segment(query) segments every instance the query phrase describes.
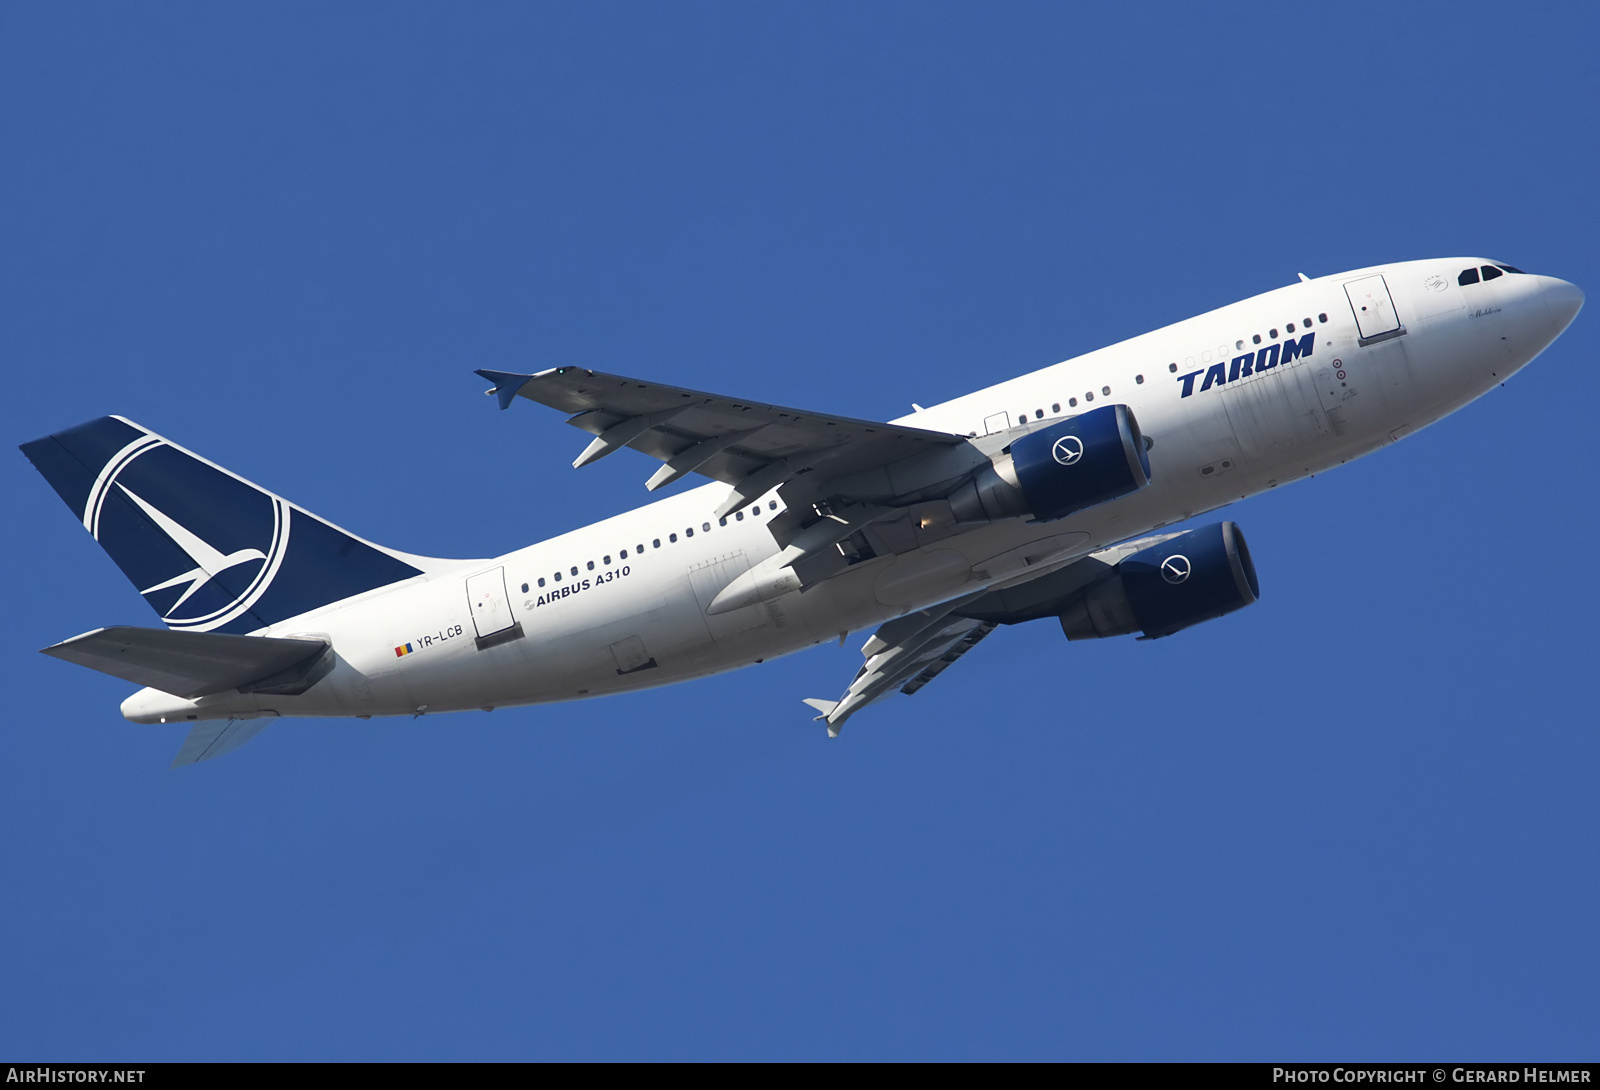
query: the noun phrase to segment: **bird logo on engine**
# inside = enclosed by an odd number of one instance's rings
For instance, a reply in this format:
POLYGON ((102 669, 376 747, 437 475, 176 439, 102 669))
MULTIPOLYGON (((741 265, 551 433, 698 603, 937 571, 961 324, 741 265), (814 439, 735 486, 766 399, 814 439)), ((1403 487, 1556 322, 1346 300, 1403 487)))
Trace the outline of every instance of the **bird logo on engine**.
POLYGON ((1075 464, 1083 457, 1084 449, 1082 441, 1076 436, 1068 435, 1059 439, 1053 444, 1051 452, 1054 460, 1064 466, 1070 466, 1075 464))
POLYGON ((1190 575, 1192 569, 1189 559, 1181 554, 1174 554, 1163 561, 1160 566, 1162 576, 1167 583, 1174 585, 1182 584, 1190 575))

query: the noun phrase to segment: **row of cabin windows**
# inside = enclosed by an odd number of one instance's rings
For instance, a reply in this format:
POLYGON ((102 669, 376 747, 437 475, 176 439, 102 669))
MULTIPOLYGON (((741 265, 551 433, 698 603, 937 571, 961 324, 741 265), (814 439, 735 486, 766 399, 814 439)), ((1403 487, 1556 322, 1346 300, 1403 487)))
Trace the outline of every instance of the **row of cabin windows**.
MULTIPOLYGON (((1292 335, 1297 327, 1295 321, 1291 320, 1285 324, 1285 333, 1292 335)), ((1301 320, 1301 327, 1308 330, 1312 328, 1312 319, 1308 317, 1301 320)), ((1271 328, 1268 334, 1269 339, 1276 339, 1280 336, 1278 328, 1271 328)), ((1260 334, 1253 334, 1252 343, 1257 345, 1261 344, 1263 339, 1260 334)), ((1328 320, 1327 313, 1319 313, 1317 321, 1325 324, 1328 320)), ((1243 350, 1244 343, 1242 339, 1237 341, 1235 346, 1236 350, 1243 350)))
POLYGON ((1467 268, 1458 275, 1458 285, 1464 286, 1494 279, 1499 277, 1506 273, 1525 275, 1524 271, 1504 264, 1484 265, 1479 268, 1467 268))
MULTIPOLYGON (((762 507, 758 504, 749 509, 749 516, 753 519, 761 517, 762 507)), ((742 508, 731 515, 735 521, 743 521, 747 515, 742 508)), ((621 548, 617 555, 618 560, 626 560, 630 554, 629 548, 621 548)), ((580 566, 574 565, 569 568, 569 577, 579 577, 580 566)), ((645 552, 646 546, 640 542, 632 550, 640 556, 645 552)), ((550 577, 556 583, 563 582, 563 574, 559 570, 550 577)), ((601 564, 607 566, 613 563, 612 555, 607 554, 602 557, 601 564)), ((709 533, 712 528, 710 522, 703 522, 700 528, 701 533, 709 533)), ((684 538, 692 538, 696 532, 695 528, 687 527, 684 532, 684 538)), ((669 544, 678 542, 679 534, 670 532, 667 539, 669 544)), ((662 547, 662 539, 656 538, 651 542, 652 548, 658 549, 662 547)), ((596 570, 596 562, 590 559, 586 564, 586 571, 596 570)), ((767 506, 769 511, 777 511, 777 502, 771 499, 767 506)), ((729 518, 725 516, 719 519, 719 526, 728 526, 729 518)), ((537 579, 537 587, 546 587, 546 579, 542 577, 537 579)), ((522 593, 528 593, 530 589, 529 583, 522 583, 521 588, 522 593)))
MULTIPOLYGON (((1034 410, 1034 419, 1041 420, 1045 417, 1045 409, 1039 408, 1034 410)), ((1051 414, 1059 414, 1062 410, 1061 403, 1053 403, 1050 407, 1051 414)), ((1024 413, 1017 416, 1018 425, 1027 425, 1029 417, 1024 413)), ((1092 402, 1096 395, 1091 391, 1083 394, 1085 402, 1092 402)), ((1068 407, 1076 407, 1078 403, 1078 398, 1069 396, 1068 407)), ((1110 386, 1103 386, 1101 392, 1102 396, 1108 396, 1112 393, 1110 386)), ((1139 374, 1135 376, 1135 384, 1143 384, 1145 380, 1143 374, 1139 374)), ((969 436, 975 437, 977 432, 969 432, 969 436)))
MULTIPOLYGON (((1292 335, 1297 328, 1297 323, 1292 320, 1284 324, 1284 333, 1292 335)), ((1300 320, 1298 328, 1311 329, 1313 325, 1312 319, 1308 317, 1300 320)), ((1281 335, 1277 328, 1271 328, 1266 337, 1275 340, 1281 335)), ((1325 324, 1329 321, 1327 313, 1319 313, 1316 320, 1318 324, 1325 324)), ((1245 343, 1243 338, 1235 341, 1235 351, 1243 351, 1245 343)), ((1259 345, 1264 340, 1261 334, 1254 334, 1251 343, 1259 345)), ((1169 373, 1177 373, 1180 367, 1175 361, 1168 366, 1169 373)), ((1212 354, 1207 351, 1201 354, 1203 362, 1210 363, 1212 354)), ((1226 348, 1219 348, 1218 358, 1226 357, 1226 348)), ((1188 362, 1193 365, 1193 357, 1188 362)))
MULTIPOLYGON (((1083 396, 1084 402, 1089 403, 1094 401, 1095 395, 1093 391, 1087 391, 1083 396)), ((1069 408, 1078 406, 1078 400, 1075 396, 1068 399, 1069 408)), ((1108 386, 1103 386, 1101 390, 1101 396, 1109 396, 1112 389, 1108 386)), ((1142 374, 1136 376, 1136 384, 1142 384, 1144 380, 1142 374)))
MULTIPOLYGON (((1284 333, 1293 333, 1297 328, 1297 324, 1293 319, 1285 323, 1284 333)), ((1300 326, 1308 330, 1312 328, 1313 322, 1311 318, 1307 317, 1300 321, 1300 326)), ((1096 397, 1093 391, 1088 391, 1082 396, 1085 403, 1092 403, 1096 397)), ((1270 328, 1268 338, 1275 340, 1281 335, 1278 328, 1270 328)), ((1323 324, 1329 321, 1327 313, 1318 313, 1317 322, 1323 324)), ((1017 421, 1019 425, 1025 425, 1029 422, 1026 414, 1019 414, 1017 421)), ((1077 397, 1068 397, 1068 407, 1077 407, 1079 402, 1077 397)), ((1045 414, 1043 409, 1035 409, 1034 414, 1035 419, 1043 419, 1045 414)), ((1112 389, 1108 386, 1102 386, 1101 396, 1110 396, 1112 389)), ((1259 345, 1263 339, 1259 333, 1252 336, 1252 343, 1259 345)), ((1142 385, 1145 380, 1143 374, 1136 374, 1134 383, 1142 385)), ((1051 405, 1051 413, 1058 413, 1062 412, 1060 403, 1051 405)), ((1169 363, 1169 372, 1174 373, 1178 372, 1178 363, 1169 363)), ((1241 339, 1236 341, 1235 350, 1243 350, 1245 342, 1241 339)), ((1506 266, 1501 266, 1509 271, 1515 271, 1506 266)), ((975 431, 968 434, 975 437, 975 431)), ((1209 353, 1205 354, 1209 362, 1209 353)))

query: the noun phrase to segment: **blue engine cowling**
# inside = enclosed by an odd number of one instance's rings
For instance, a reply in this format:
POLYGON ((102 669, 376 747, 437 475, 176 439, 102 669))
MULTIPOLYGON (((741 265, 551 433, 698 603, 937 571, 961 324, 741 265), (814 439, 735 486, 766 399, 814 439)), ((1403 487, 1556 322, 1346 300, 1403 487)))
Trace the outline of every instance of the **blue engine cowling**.
POLYGON ((1118 564, 1113 575, 1092 586, 1059 614, 1062 626, 1068 640, 1101 638, 1142 631, 1146 638, 1160 638, 1255 603, 1259 597, 1259 583, 1243 534, 1233 522, 1223 522, 1181 534, 1127 557, 1118 564))
POLYGON ((1002 457, 983 469, 948 498, 959 522, 979 522, 1028 515, 1039 521, 1051 521, 1140 490, 1151 481, 1147 445, 1131 409, 1121 404, 1101 407, 1015 439, 1002 457))

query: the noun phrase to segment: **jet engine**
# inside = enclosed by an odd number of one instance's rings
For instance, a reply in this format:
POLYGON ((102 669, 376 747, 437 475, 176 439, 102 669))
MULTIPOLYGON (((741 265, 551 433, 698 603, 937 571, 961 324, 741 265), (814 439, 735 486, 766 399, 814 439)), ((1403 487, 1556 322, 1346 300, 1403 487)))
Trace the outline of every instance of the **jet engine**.
POLYGON ((1140 490, 1150 482, 1150 470, 1145 441, 1130 407, 1118 404, 1096 409, 1020 437, 948 497, 951 509, 959 522, 982 522, 1027 515, 1040 522, 1051 521, 1140 490))
POLYGON ((1159 638, 1250 605, 1260 597, 1256 573, 1242 532, 1231 520, 1190 531, 1128 556, 1115 566, 1114 573, 1069 602, 1058 616, 1068 640, 1103 638, 1142 631, 1145 638, 1159 638))

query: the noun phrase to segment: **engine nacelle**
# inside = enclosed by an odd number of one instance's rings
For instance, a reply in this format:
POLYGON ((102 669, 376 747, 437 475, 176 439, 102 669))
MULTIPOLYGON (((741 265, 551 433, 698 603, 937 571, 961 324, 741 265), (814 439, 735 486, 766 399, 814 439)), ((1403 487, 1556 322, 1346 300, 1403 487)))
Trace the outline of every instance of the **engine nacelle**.
POLYGON ((1119 404, 1096 409, 1016 439, 1002 456, 994 460, 948 498, 953 512, 960 522, 985 522, 1028 514, 1038 521, 1051 521, 1140 490, 1151 481, 1145 440, 1130 408, 1119 404))
POLYGON ((1257 577, 1244 537, 1234 522, 1223 522, 1185 533, 1129 556, 1118 564, 1112 577, 1092 586, 1064 609, 1059 618, 1068 640, 1103 638, 1142 631, 1146 638, 1159 638, 1247 606, 1260 598, 1257 577))

